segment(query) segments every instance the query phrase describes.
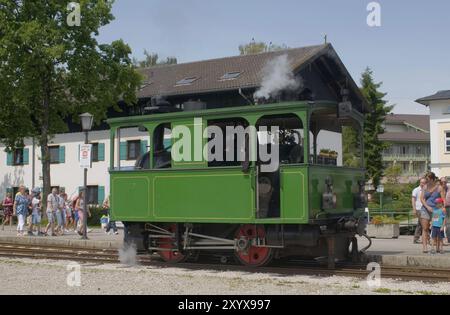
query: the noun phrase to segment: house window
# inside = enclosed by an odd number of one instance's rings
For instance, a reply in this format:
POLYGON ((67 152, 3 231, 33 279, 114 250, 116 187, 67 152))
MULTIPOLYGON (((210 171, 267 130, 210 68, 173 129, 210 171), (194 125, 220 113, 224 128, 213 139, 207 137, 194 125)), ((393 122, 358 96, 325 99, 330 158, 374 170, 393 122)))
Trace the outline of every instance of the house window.
POLYGON ((136 160, 140 156, 141 142, 140 140, 135 140, 131 141, 128 141, 127 144, 127 160, 136 160))
POLYGON ((446 132, 445 135, 446 153, 450 153, 450 132, 446 132))
POLYGON ((15 149, 13 153, 13 164, 16 165, 24 165, 24 150, 22 149, 15 149))
POLYGON ((58 146, 51 146, 50 148, 49 146, 50 163, 53 164, 59 164, 60 162, 60 147, 58 146))
POLYGON ((87 190, 86 199, 89 205, 90 204, 97 204, 98 202, 98 197, 99 187, 97 186, 87 186, 87 190))
POLYGON ((408 147, 407 146, 403 146, 402 145, 401 150, 402 155, 407 155, 408 153, 408 147))
POLYGON ((99 144, 97 143, 93 143, 92 146, 92 162, 98 162, 99 160, 99 144))

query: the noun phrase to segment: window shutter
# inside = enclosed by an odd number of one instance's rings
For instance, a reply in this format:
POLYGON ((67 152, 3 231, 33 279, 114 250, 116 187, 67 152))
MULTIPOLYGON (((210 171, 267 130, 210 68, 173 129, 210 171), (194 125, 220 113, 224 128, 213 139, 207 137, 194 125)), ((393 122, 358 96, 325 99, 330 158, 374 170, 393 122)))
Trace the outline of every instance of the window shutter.
POLYGON ((65 163, 65 146, 60 146, 59 149, 59 163, 65 163))
POLYGON ((29 163, 29 149, 25 148, 24 150, 23 148, 23 163, 24 165, 28 165, 29 163))
POLYGON ((103 143, 99 143, 98 146, 98 161, 105 161, 105 144, 103 143))
POLYGON ((146 140, 142 140, 141 143, 141 149, 140 147, 141 153, 140 151, 141 155, 142 155, 148 152, 148 141, 146 140))
POLYGON ((127 142, 121 142, 120 145, 120 160, 127 160, 127 142))
POLYGON ((101 205, 103 204, 105 197, 105 187, 103 186, 98 186, 98 204, 101 205))
POLYGON ((12 166, 13 162, 13 153, 11 152, 7 152, 7 166, 12 166))

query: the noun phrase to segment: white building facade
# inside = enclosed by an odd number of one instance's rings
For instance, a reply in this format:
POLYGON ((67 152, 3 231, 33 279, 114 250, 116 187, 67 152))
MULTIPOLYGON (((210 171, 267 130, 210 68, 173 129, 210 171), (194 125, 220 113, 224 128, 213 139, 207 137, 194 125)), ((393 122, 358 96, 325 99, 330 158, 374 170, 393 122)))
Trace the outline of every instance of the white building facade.
POLYGON ((440 91, 433 95, 419 99, 420 100, 415 101, 429 107, 430 111, 430 134, 431 156, 431 171, 435 173, 439 177, 443 177, 445 176, 450 177, 450 90, 440 91))
MULTIPOLYGON (((17 149, 12 152, 6 152, 4 146, 0 146, 0 198, 4 197, 7 191, 15 193, 20 185, 24 185, 30 189, 43 186, 42 175, 41 148, 33 143, 32 139, 26 139, 24 148, 17 149)), ((64 188, 69 197, 76 196, 83 185, 84 177, 83 169, 79 165, 79 157, 80 147, 84 142, 84 133, 77 133, 57 134, 49 143, 51 164, 51 187, 64 188)), ((93 145, 92 160, 92 166, 88 171, 88 200, 90 204, 101 204, 110 192, 109 172, 110 162, 110 131, 105 129, 100 131, 93 131, 89 133, 89 142, 93 145)), ((120 153, 121 167, 134 166, 137 159, 140 155, 148 150, 149 138, 145 133, 139 132, 137 128, 121 130, 120 151, 116 148, 115 159, 120 153)))

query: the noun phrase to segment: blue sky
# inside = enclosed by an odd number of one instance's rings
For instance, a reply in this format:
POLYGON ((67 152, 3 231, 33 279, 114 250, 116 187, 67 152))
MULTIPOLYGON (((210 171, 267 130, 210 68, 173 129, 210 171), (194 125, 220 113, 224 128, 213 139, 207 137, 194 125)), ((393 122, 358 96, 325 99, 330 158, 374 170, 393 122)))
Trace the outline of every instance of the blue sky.
POLYGON ((234 55, 238 54, 238 46, 253 39, 296 47, 323 43, 323 34, 326 34, 355 80, 359 83, 360 74, 368 65, 374 70, 376 80, 383 82, 382 90, 388 93, 386 99, 397 106, 393 112, 415 114, 428 113, 426 108, 413 102, 416 98, 433 94, 439 90, 450 89, 450 0, 381 0, 377 1, 381 6, 381 27, 371 28, 366 22, 370 0, 223 0, 117 0, 113 9, 116 20, 101 30, 100 42, 108 42, 122 37, 132 48, 134 56, 141 58, 144 49, 159 53, 162 57, 175 55, 180 62, 186 62, 234 55))

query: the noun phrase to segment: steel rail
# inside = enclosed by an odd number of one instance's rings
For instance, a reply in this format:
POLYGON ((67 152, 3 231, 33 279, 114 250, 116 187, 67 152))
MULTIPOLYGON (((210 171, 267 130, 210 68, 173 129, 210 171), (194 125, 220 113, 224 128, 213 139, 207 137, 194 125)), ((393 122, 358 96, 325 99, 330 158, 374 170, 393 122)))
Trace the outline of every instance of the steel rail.
MULTIPOLYGON (((166 263, 161 260, 149 255, 138 255, 136 261, 138 265, 162 268, 167 267, 181 267, 185 269, 201 270, 254 272, 276 275, 303 275, 326 276, 342 276, 360 278, 366 278, 373 270, 365 270, 365 265, 357 264, 345 264, 333 270, 326 269, 319 264, 304 261, 292 261, 287 263, 282 263, 272 266, 256 268, 248 267, 236 264, 230 264, 204 263, 202 262, 174 264, 166 263)), ((118 250, 107 249, 107 250, 84 248, 72 248, 65 246, 41 245, 23 245, 0 243, 0 257, 60 260, 105 264, 116 264, 120 263, 120 259, 118 250)), ((431 268, 390 266, 381 266, 381 277, 402 280, 415 280, 429 282, 450 282, 450 269, 431 268)))

